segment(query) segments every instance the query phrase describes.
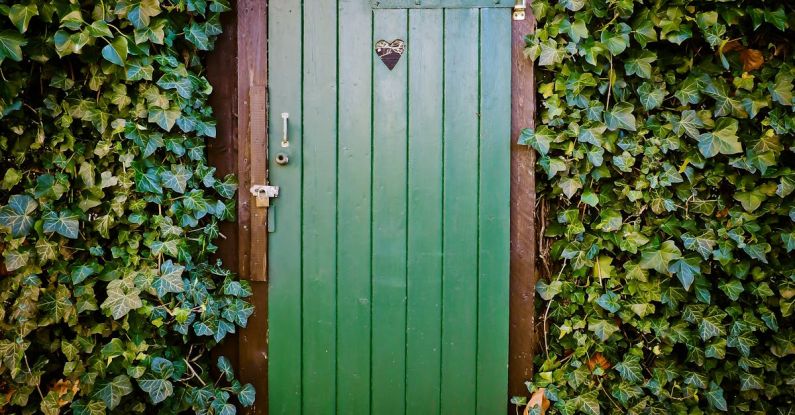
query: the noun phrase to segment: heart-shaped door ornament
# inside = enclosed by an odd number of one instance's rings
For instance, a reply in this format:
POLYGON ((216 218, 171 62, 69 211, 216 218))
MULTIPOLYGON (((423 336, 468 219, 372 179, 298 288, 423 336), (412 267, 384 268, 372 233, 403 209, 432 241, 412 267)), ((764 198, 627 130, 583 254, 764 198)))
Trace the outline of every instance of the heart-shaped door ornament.
POLYGON ((405 42, 399 38, 390 43, 385 40, 380 40, 376 43, 375 50, 376 54, 381 58, 382 62, 386 65, 389 70, 392 70, 397 64, 405 50, 405 42))

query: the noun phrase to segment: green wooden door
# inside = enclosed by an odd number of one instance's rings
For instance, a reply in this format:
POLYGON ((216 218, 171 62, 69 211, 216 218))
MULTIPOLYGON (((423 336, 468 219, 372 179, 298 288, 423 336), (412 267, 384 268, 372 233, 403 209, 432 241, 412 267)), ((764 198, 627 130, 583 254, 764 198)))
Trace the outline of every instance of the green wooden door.
POLYGON ((269 266, 269 405, 271 414, 419 414, 504 414, 507 398, 509 250, 510 45, 511 10, 507 0, 270 0, 269 5, 269 182, 281 190, 270 211, 269 266), (379 40, 390 42, 404 40, 404 53, 391 71, 374 50, 379 40), (283 113, 287 113, 287 147, 283 147, 283 113))

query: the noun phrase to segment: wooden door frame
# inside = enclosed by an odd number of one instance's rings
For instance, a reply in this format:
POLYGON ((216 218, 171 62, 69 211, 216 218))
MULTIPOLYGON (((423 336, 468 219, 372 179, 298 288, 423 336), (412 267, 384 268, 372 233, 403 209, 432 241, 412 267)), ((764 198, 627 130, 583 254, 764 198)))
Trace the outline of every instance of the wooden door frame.
MULTIPOLYGON (((232 0, 234 11, 221 16, 224 30, 207 62, 207 77, 214 89, 210 100, 217 122, 217 137, 208 143, 209 159, 220 175, 235 174, 239 181, 237 223, 222 223, 218 256, 228 268, 250 283, 254 292, 250 300, 256 308, 246 328, 224 341, 213 353, 229 357, 236 369, 241 382, 254 384, 257 395, 256 404, 244 413, 263 415, 268 413, 267 335, 268 329, 267 310, 268 306, 267 263, 267 217, 264 209, 252 209, 252 196, 247 192, 252 184, 264 184, 267 167, 267 0, 232 0)), ((532 358, 536 343, 534 312, 535 262, 536 255, 535 196, 535 154, 529 147, 516 145, 521 129, 534 126, 535 104, 535 88, 532 63, 524 57, 525 35, 534 30, 535 21, 529 12, 526 20, 513 22, 512 37, 511 206, 509 379, 509 395, 522 395, 527 393, 523 382, 532 376, 532 358)))

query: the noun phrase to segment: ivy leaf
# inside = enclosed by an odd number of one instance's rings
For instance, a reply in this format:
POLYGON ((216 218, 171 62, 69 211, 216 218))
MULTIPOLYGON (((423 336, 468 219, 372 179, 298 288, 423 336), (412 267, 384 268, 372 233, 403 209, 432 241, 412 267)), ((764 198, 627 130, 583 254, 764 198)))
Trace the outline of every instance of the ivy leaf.
POLYGON ((687 77, 674 92, 674 96, 679 100, 681 105, 698 104, 701 100, 701 96, 700 92, 704 89, 703 83, 699 79, 692 77, 687 77))
POLYGON ((156 377, 152 375, 145 375, 144 377, 137 380, 141 390, 147 393, 154 404, 157 404, 163 401, 173 394, 173 385, 169 380, 156 377))
POLYGON ((617 326, 611 322, 606 320, 597 320, 589 322, 588 326, 588 330, 594 332, 595 335, 603 342, 607 341, 611 335, 619 330, 617 326))
POLYGON ((759 390, 764 389, 764 381, 758 376, 753 374, 747 373, 739 373, 740 381, 741 391, 755 390, 759 390))
POLYGON ((21 268, 28 264, 30 257, 30 253, 26 251, 21 252, 14 250, 5 250, 3 254, 6 271, 11 272, 21 268))
POLYGON ((125 66, 128 54, 128 46, 127 39, 123 36, 119 36, 112 41, 102 49, 102 55, 104 59, 116 65, 125 66))
POLYGON ((697 252, 706 260, 711 256, 717 242, 715 232, 710 229, 698 236, 693 235, 688 232, 681 235, 681 239, 683 242, 686 249, 692 250, 697 252))
POLYGON ((550 301, 561 292, 562 288, 562 281, 557 280, 547 283, 543 280, 539 280, 536 285, 536 290, 543 300, 550 301))
POLYGON ((632 104, 625 102, 619 102, 610 110, 604 113, 605 123, 608 129, 612 131, 620 129, 631 131, 636 131, 636 121, 633 114, 634 108, 632 104))
POLYGON ((608 292, 603 294, 598 298, 596 302, 599 306, 608 311, 612 313, 615 313, 619 311, 621 307, 620 302, 620 297, 613 292, 608 292))
POLYGON ((726 329, 722 322, 727 315, 726 313, 715 307, 711 307, 708 312, 699 322, 698 326, 700 338, 704 341, 706 341, 713 337, 726 335, 726 329))
POLYGON ((153 286, 156 290, 159 298, 163 298, 166 293, 179 293, 184 291, 185 289, 184 283, 182 279, 182 273, 186 270, 184 266, 174 264, 171 260, 168 260, 163 263, 161 267, 161 276, 154 282, 153 286))
POLYGON ((0 209, 0 226, 9 229, 14 239, 28 235, 33 224, 33 218, 31 215, 39 205, 34 199, 27 195, 14 195, 9 198, 8 205, 0 209))
POLYGON ((151 24, 151 18, 160 14, 161 10, 158 0, 142 0, 131 3, 132 5, 127 13, 127 18, 133 25, 137 29, 144 29, 151 24))
POLYGON ((558 48, 558 46, 554 39, 549 39, 545 42, 540 44, 540 53, 538 57, 538 64, 541 66, 549 66, 561 63, 565 54, 563 50, 558 48))
POLYGON ((682 259, 678 259, 670 264, 668 268, 668 271, 675 274, 684 288, 687 292, 695 279, 695 277, 701 274, 701 272, 698 258, 686 258, 682 259))
POLYGON ((618 371, 622 378, 627 381, 634 384, 639 384, 643 382, 643 376, 642 374, 643 370, 640 364, 640 358, 635 355, 627 355, 622 362, 620 362, 615 366, 615 370, 618 371))
POLYGON ((5 57, 18 62, 22 60, 22 51, 21 47, 26 45, 27 43, 26 39, 19 33, 11 30, 0 31, 0 63, 2 63, 5 57))
POLYGON ((238 399, 241 405, 245 407, 250 407, 255 403, 256 392, 252 384, 246 383, 238 394, 238 399))
POLYGON ((210 50, 209 38, 205 30, 202 26, 195 22, 189 26, 184 29, 185 33, 185 38, 190 42, 195 45, 197 49, 205 51, 210 50))
POLYGON ((217 367, 221 373, 224 375, 227 381, 231 381, 234 377, 233 369, 229 360, 225 356, 220 356, 217 360, 217 367))
POLYGON ((170 170, 165 171, 160 174, 162 182, 162 186, 181 194, 186 191, 188 179, 189 181, 193 174, 188 168, 183 165, 173 165, 170 170))
POLYGON ((34 4, 29 4, 25 5, 21 4, 15 4, 8 10, 8 17, 15 26, 16 26, 20 33, 24 33, 27 31, 30 21, 34 16, 38 16, 38 7, 34 4))
POLYGON ((662 243, 658 250, 646 250, 642 251, 640 265, 642 269, 653 269, 662 274, 667 274, 669 263, 674 260, 681 258, 681 252, 674 241, 669 240, 662 243))
POLYGON ((139 308, 143 306, 140 296, 140 292, 131 281, 124 279, 118 279, 110 282, 107 287, 107 299, 101 304, 101 308, 110 310, 112 317, 117 320, 123 317, 132 310, 139 308))
POLYGON ((639 77, 647 79, 651 78, 652 68, 652 63, 656 61, 657 55, 651 51, 645 50, 637 54, 632 54, 629 58, 624 61, 625 72, 627 76, 637 74, 639 77))
POLYGON ((133 389, 128 376, 124 375, 119 375, 111 380, 102 380, 97 383, 94 389, 93 397, 104 402, 108 409, 113 410, 120 404, 122 397, 132 393, 133 389))
POLYGON ((69 239, 76 239, 79 234, 79 224, 78 215, 72 213, 67 211, 61 211, 57 213, 49 211, 41 218, 44 220, 43 225, 44 232, 49 233, 57 233, 69 239))
POLYGON ((700 132, 699 129, 704 127, 703 122, 694 110, 686 110, 681 113, 681 118, 677 117, 671 117, 671 121, 674 132, 681 136, 684 132, 690 137, 697 140, 700 136, 700 132))
POLYGON ((550 149, 550 145, 555 137, 554 132, 546 126, 541 126, 536 129, 528 128, 522 130, 518 143, 522 145, 529 145, 532 147, 542 155, 546 155, 550 149))
POLYGON ((741 153, 743 149, 737 135, 738 123, 736 119, 730 118, 720 118, 716 123, 714 130, 712 132, 701 134, 698 139, 698 146, 701 153, 708 158, 716 156, 718 154, 728 154, 726 155, 741 153))
POLYGON ((181 113, 178 109, 171 108, 167 109, 156 107, 151 107, 148 112, 148 121, 156 123, 161 128, 166 131, 171 131, 178 118, 180 117, 181 113))
POLYGON ((664 101, 666 94, 664 87, 659 87, 650 82, 645 82, 637 89, 638 96, 641 103, 646 111, 650 111, 660 106, 664 101))
POLYGON ((717 410, 725 412, 728 411, 728 406, 726 401, 724 397, 724 393, 723 389, 714 382, 710 382, 710 386, 709 390, 704 393, 710 405, 717 410))

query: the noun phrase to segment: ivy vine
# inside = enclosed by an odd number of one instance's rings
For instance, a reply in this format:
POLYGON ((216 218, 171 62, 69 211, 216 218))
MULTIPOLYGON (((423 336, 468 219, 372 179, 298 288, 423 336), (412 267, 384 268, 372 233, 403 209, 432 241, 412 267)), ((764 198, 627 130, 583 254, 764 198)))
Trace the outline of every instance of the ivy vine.
POLYGON ((792 84, 795 79, 795 5, 790 1, 728 0, 534 0, 532 6, 539 28, 527 38, 527 55, 537 63, 540 120, 537 128, 525 130, 520 140, 538 151, 540 211, 546 219, 540 249, 545 277, 537 285, 541 345, 529 391, 551 403, 550 413, 698 414, 723 412, 765 414, 788 414, 795 405, 795 113, 792 84))
POLYGON ((218 177, 206 160, 205 141, 215 136, 215 122, 207 101, 212 88, 204 76, 201 53, 212 49, 215 38, 221 33, 220 14, 231 8, 227 0, 0 0, 0 255, 0 413, 90 414, 194 411, 201 414, 233 414, 237 403, 247 406, 254 402, 254 387, 238 383, 227 358, 210 361, 209 350, 237 327, 244 327, 254 308, 246 301, 251 288, 211 259, 219 233, 219 221, 234 220, 237 185, 234 177, 218 177), (213 363, 221 378, 210 377, 213 363))

